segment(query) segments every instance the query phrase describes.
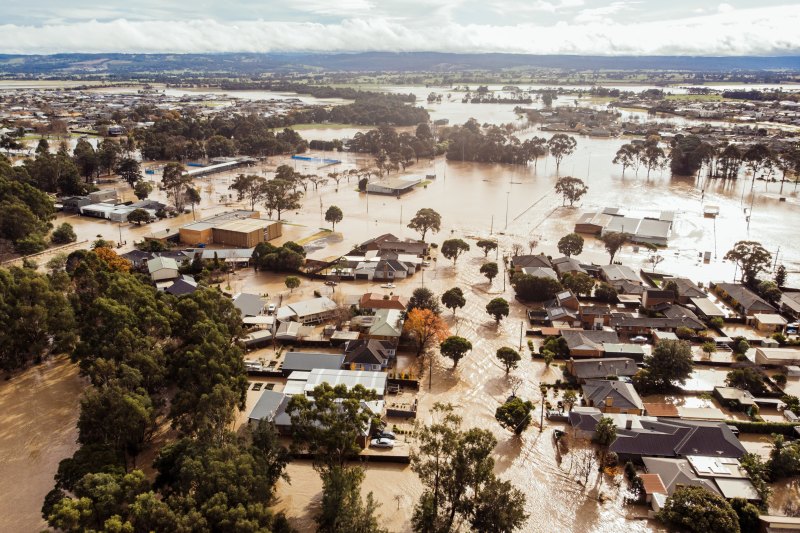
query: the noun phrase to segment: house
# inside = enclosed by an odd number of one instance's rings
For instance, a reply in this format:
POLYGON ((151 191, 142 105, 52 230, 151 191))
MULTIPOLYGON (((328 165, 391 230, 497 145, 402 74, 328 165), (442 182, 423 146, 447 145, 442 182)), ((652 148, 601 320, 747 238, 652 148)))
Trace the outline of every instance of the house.
POLYGON ((247 266, 251 264, 254 248, 215 249, 205 248, 199 251, 201 261, 222 261, 227 264, 237 267, 247 266))
POLYGON ((729 427, 724 422, 694 421, 659 418, 655 421, 641 419, 642 428, 618 429, 616 438, 608 450, 616 453, 622 462, 629 460, 641 463, 644 457, 684 457, 690 455, 701 455, 705 456, 739 458, 747 452, 729 427))
POLYGON ((623 376, 633 376, 638 370, 636 363, 633 359, 627 358, 611 358, 583 360, 577 360, 570 358, 566 365, 566 370, 575 378, 578 383, 583 384, 586 380, 595 379, 604 379, 612 376, 616 377, 623 376))
POLYGON ((184 276, 177 280, 170 286, 165 289, 166 292, 175 296, 181 296, 191 294, 197 290, 198 283, 189 276, 184 276))
POLYGON ((676 277, 663 278, 662 287, 671 282, 675 284, 676 288, 676 302, 685 305, 689 303, 692 298, 707 298, 707 296, 703 290, 696 285, 693 281, 688 278, 676 277))
POLYGON ((255 316, 263 314, 267 303, 265 299, 256 294, 243 293, 239 293, 233 296, 233 304, 241 313, 242 317, 255 316))
POLYGON ((686 317, 675 318, 661 317, 652 317, 620 313, 612 315, 610 324, 617 332, 629 335, 649 335, 655 330, 674 332, 679 328, 685 327, 697 331, 705 330, 705 326, 702 322, 686 317))
POLYGON ((152 252, 147 252, 135 249, 120 255, 122 258, 126 259, 131 262, 133 267, 137 268, 146 266, 147 262, 155 256, 152 252))
POLYGON ((382 194, 397 196, 411 192, 416 186, 422 182, 422 178, 396 178, 377 181, 371 181, 367 183, 367 193, 382 194))
POLYGON ((580 307, 580 303, 577 298, 570 290, 565 290, 557 294, 554 299, 545 304, 545 310, 547 314, 547 322, 551 325, 562 323, 568 326, 580 327, 581 325, 578 315, 578 311, 580 307))
POLYGON ((789 348, 771 348, 762 346, 756 348, 755 355, 755 360, 756 364, 768 366, 776 366, 797 365, 800 361, 800 350, 789 348))
POLYGON ((661 312, 675 302, 676 297, 674 292, 670 290, 661 290, 648 288, 644 290, 642 297, 642 306, 645 310, 650 311, 661 312))
POLYGON ((582 385, 583 396, 588 406, 597 408, 604 413, 622 413, 642 415, 644 410, 642 401, 632 384, 624 381, 602 379, 604 380, 588 380, 582 385))
POLYGON ((315 298, 285 305, 277 310, 276 315, 279 322, 292 321, 298 322, 304 325, 320 323, 335 317, 338 310, 338 305, 329 298, 324 297, 315 298))
POLYGON ((271 390, 264 390, 248 416, 249 423, 265 420, 279 426, 279 422, 291 424, 290 416, 286 413, 285 409, 291 396, 284 393, 271 390), (284 418, 281 420, 276 420, 279 416, 284 418))
POLYGON ((393 252, 414 255, 420 257, 427 256, 429 251, 429 246, 426 242, 410 239, 402 240, 392 234, 388 233, 366 241, 359 246, 360 251, 393 252))
POLYGON ((316 369, 322 369, 337 370, 341 368, 345 357, 343 354, 320 353, 300 352, 288 352, 285 357, 281 367, 283 375, 287 378, 293 371, 310 371, 316 369))
MULTIPOLYGON (((630 285, 638 287, 642 287, 642 280, 633 269, 624 265, 603 265, 600 270, 602 279, 614 287, 620 293, 632 294, 630 285)), ((643 292, 643 290, 638 293, 643 292)))
POLYGON ((756 401, 754 396, 749 391, 740 389, 733 387, 724 387, 718 386, 713 388, 713 395, 719 401, 722 406, 732 409, 743 411, 748 411, 756 405, 756 401))
POLYGON ((582 305, 579 309, 579 316, 583 328, 590 329, 601 329, 604 327, 610 326, 611 312, 610 306, 606 305, 582 305))
POLYGON ((242 341, 246 349, 250 350, 265 346, 272 342, 273 338, 273 334, 271 330, 265 329, 260 329, 246 334, 242 337, 242 341))
POLYGON ((537 255, 521 255, 513 256, 510 261, 511 270, 516 273, 522 272, 522 268, 551 268, 552 266, 549 259, 543 254, 537 255))
POLYGON ((800 292, 783 292, 783 293, 779 302, 780 310, 795 319, 800 318, 800 292))
POLYGON ((694 306, 697 315, 705 320, 709 320, 715 318, 719 318, 724 319, 726 315, 715 303, 711 301, 708 297, 704 296, 705 297, 690 298, 690 305, 694 306))
POLYGON ((570 257, 562 257, 551 260, 552 266, 561 278, 567 273, 572 274, 578 274, 576 273, 588 274, 588 272, 580 263, 577 259, 570 257))
POLYGON ((408 303, 406 298, 398 295, 382 295, 375 293, 366 293, 359 298, 358 307, 363 310, 392 309, 403 311, 406 309, 408 303))
POLYGON ((642 361, 645 355, 645 351, 642 345, 630 343, 603 343, 604 356, 606 359, 611 358, 629 358, 638 361, 642 361))
POLYGON ((717 283, 712 285, 713 290, 723 299, 729 303, 737 312, 745 316, 749 322, 756 313, 777 313, 775 308, 752 291, 743 285, 730 283, 717 283))
POLYGON ((575 357, 603 357, 604 354, 603 343, 618 343, 619 339, 616 332, 611 331, 589 330, 576 330, 566 329, 561 332, 562 336, 565 340, 569 349, 570 356, 575 357))
POLYGON ((747 473, 741 465, 738 459, 727 457, 690 455, 685 458, 666 458, 644 457, 643 461, 648 473, 657 475, 661 480, 670 497, 681 486, 698 486, 717 494, 729 500, 735 498, 742 498, 751 502, 759 502, 761 498, 749 479, 747 473))
POLYGON ((366 335, 369 339, 390 341, 396 344, 401 336, 404 322, 402 317, 403 312, 396 309, 378 309, 375 314, 373 322, 366 335))
POLYGON ((348 341, 345 345, 345 351, 344 366, 352 370, 361 370, 380 371, 386 369, 389 363, 396 353, 396 348, 394 342, 379 340, 369 339, 367 340, 358 340, 348 341))
POLYGON ((383 398, 386 390, 387 376, 386 372, 361 371, 357 371, 337 369, 314 369, 308 372, 295 372, 289 375, 289 380, 297 381, 294 376, 302 377, 302 390, 306 396, 310 396, 313 392, 314 388, 322 383, 326 383, 333 387, 341 384, 351 389, 357 385, 362 385, 365 389, 374 391, 379 399, 383 398))
POLYGON ((757 313, 753 316, 755 329, 765 334, 783 333, 788 323, 788 321, 780 315, 775 313, 757 313))
POLYGON ((155 257, 147 262, 147 268, 152 280, 156 282, 176 279, 180 276, 178 264, 174 259, 166 257, 155 257))
POLYGON ((552 268, 546 267, 535 267, 521 267, 521 273, 535 277, 548 278, 558 281, 558 277, 556 273, 552 268))

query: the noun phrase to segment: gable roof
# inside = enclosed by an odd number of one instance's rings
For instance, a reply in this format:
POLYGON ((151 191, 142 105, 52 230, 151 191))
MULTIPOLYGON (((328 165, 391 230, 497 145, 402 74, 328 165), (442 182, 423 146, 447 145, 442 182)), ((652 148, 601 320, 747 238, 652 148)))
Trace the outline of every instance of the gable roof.
POLYGON ((722 290, 739 303, 747 312, 756 311, 761 311, 776 312, 775 308, 755 293, 743 285, 730 283, 718 283, 714 286, 722 290))
POLYGON ((345 357, 344 362, 347 364, 357 363, 362 364, 383 365, 389 357, 389 342, 372 339, 360 340, 348 341, 345 346, 345 357))
POLYGON ((704 455, 718 457, 730 457, 739 458, 747 452, 729 428, 724 422, 713 422, 664 419, 660 417, 657 421, 641 420, 642 429, 620 429, 617 433, 617 438, 610 447, 610 451, 620 454, 671 457, 691 455, 704 455))
POLYGON ((511 258, 511 264, 513 268, 536 267, 547 268, 551 268, 551 264, 548 258, 543 253, 538 255, 519 255, 511 258))
POLYGON ((604 358, 602 359, 594 359, 578 360, 570 359, 568 366, 572 375, 579 379, 604 378, 610 376, 632 376, 639 370, 634 360, 629 358, 604 358))
POLYGON ((177 280, 171 285, 164 290, 168 293, 176 296, 180 296, 193 293, 197 288, 197 282, 185 278, 181 278, 177 280))
POLYGON ((634 409, 643 410, 643 405, 641 399, 632 384, 626 382, 613 380, 588 380, 582 387, 584 397, 594 405, 598 407, 612 407, 626 409, 634 409))
POLYGON ((341 368, 345 356, 340 354, 301 352, 290 352, 286 354, 281 370, 288 371, 310 371, 314 369, 337 369, 341 368))
POLYGON ((158 256, 151 259, 147 261, 147 265, 149 273, 153 273, 159 270, 166 269, 175 270, 177 271, 179 267, 177 262, 174 258, 158 256))
POLYGON ((561 334, 567 343, 569 350, 582 349, 603 350, 603 343, 618 343, 619 339, 617 333, 612 331, 590 330, 562 330, 561 334))
POLYGON ((256 316, 261 314, 267 302, 260 296, 256 294, 244 293, 240 293, 234 296, 233 301, 234 306, 239 309, 243 317, 246 316, 256 316))
POLYGON ((323 313, 337 309, 337 304, 327 297, 323 296, 324 297, 315 298, 285 305, 292 310, 296 316, 301 317, 309 316, 323 313))
POLYGON ((641 285, 642 281, 635 271, 629 267, 624 265, 604 265, 600 267, 604 278, 610 282, 621 281, 629 281, 641 285))
POLYGON ((375 319, 369 330, 369 335, 374 336, 384 336, 399 337, 402 332, 403 323, 401 311, 396 309, 378 309, 375 314, 375 319))
POLYGON ((671 277, 667 278, 664 278, 662 286, 669 282, 674 282, 677 287, 677 293, 680 298, 703 298, 707 297, 704 291, 697 286, 693 281, 688 278, 680 277, 671 277))
POLYGON ((387 300, 383 295, 375 293, 365 293, 359 300, 359 307, 363 309, 390 309, 405 310, 407 305, 407 299, 399 295, 390 295, 387 300))

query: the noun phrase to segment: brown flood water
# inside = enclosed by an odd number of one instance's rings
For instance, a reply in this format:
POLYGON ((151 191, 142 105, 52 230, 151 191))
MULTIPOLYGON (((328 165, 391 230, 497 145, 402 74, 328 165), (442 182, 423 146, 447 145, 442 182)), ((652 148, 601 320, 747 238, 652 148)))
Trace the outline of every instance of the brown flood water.
POLYGON ((77 448, 76 440, 77 436, 76 424, 79 410, 78 400, 85 383, 78 377, 78 368, 62 355, 29 369, 0 384, 0 485, 0 532, 29 532, 42 530, 47 525, 41 517, 41 506, 45 496, 54 486, 54 476, 61 460, 72 455, 77 448))

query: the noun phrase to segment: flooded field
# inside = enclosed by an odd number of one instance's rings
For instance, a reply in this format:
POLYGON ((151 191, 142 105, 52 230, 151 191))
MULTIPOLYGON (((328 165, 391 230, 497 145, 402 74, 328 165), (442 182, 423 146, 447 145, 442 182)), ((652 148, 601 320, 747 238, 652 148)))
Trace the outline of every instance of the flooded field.
POLYGON ((12 377, 9 381, 0 382, 0 482, 0 532, 29 532, 42 530, 46 525, 41 516, 41 506, 45 496, 54 486, 54 476, 61 460, 72 455, 77 448, 78 399, 84 386, 83 380, 78 377, 78 369, 65 356, 52 359, 12 377))

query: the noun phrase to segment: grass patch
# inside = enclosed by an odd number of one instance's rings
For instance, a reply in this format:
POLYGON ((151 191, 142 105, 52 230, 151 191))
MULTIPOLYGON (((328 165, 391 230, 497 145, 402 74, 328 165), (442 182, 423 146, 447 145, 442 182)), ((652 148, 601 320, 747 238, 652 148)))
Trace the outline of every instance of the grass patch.
POLYGON ((696 101, 698 102, 721 101, 723 100, 722 96, 718 94, 702 94, 698 95, 694 94, 669 94, 665 96, 665 100, 674 101, 692 102, 696 101))
POLYGON ((432 181, 430 180, 425 180, 416 185, 418 187, 423 187, 423 188, 432 183, 432 181))
POLYGON ((297 244, 302 246, 311 242, 319 239, 328 235, 333 232, 327 228, 326 230, 322 230, 315 233, 302 239, 295 241, 297 244))

